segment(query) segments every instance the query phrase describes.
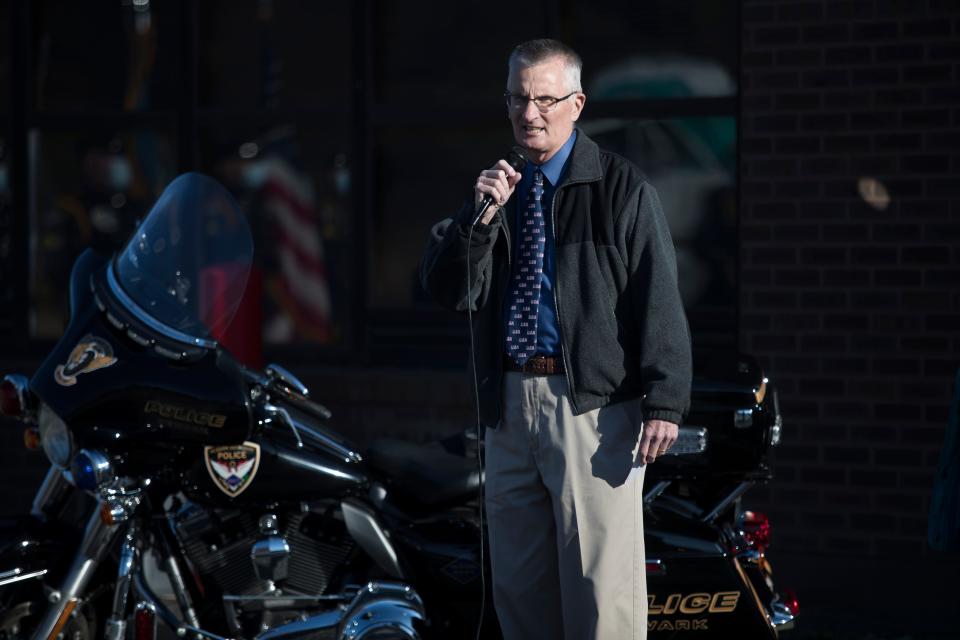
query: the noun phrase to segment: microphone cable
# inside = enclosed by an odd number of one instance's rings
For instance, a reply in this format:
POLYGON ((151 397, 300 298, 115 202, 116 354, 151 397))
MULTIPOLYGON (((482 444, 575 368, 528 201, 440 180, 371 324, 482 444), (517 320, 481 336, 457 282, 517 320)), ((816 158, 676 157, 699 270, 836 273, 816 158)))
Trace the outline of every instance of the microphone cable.
POLYGON ((486 594, 485 561, 484 492, 485 482, 481 452, 484 446, 484 436, 481 432, 480 402, 472 314, 472 290, 470 272, 472 244, 472 238, 475 224, 471 224, 469 229, 467 243, 467 258, 465 268, 468 324, 469 330, 471 368, 476 416, 475 424, 477 440, 476 447, 476 459, 478 475, 478 482, 480 549, 481 588, 481 603, 475 639, 480 640, 483 622, 485 616, 486 594))
MULTIPOLYGON (((472 243, 472 238, 476 224, 494 201, 489 194, 483 198, 477 212, 470 223, 467 241, 467 257, 465 267, 468 325, 469 329, 471 369, 476 417, 477 451, 477 465, 479 484, 478 496, 479 500, 480 542, 481 596, 480 616, 477 625, 476 640, 480 640, 486 605, 485 555, 484 496, 485 482, 481 452, 484 447, 484 436, 481 432, 480 402, 476 358, 476 353, 472 315, 472 286, 470 274, 472 243)), ((523 171, 527 161, 522 148, 516 146, 506 155, 506 162, 517 172, 523 171)), ((503 207, 498 204, 496 215, 503 216, 503 207)))

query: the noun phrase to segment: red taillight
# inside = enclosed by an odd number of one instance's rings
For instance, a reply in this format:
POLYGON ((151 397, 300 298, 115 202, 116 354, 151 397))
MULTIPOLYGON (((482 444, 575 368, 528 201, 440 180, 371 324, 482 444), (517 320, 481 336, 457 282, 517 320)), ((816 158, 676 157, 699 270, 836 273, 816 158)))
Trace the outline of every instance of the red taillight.
POLYGON ((141 601, 136 607, 134 623, 134 636, 135 640, 154 640, 156 633, 156 614, 152 606, 141 601))
POLYGON ((23 413, 22 399, 19 391, 13 382, 8 379, 4 379, 0 386, 0 411, 3 415, 11 417, 18 417, 23 413))
POLYGON ((787 588, 781 594, 781 599, 784 605, 791 615, 797 616, 799 612, 799 603, 796 594, 793 589, 787 588))
POLYGON ((656 559, 658 560, 646 560, 646 571, 647 575, 661 576, 666 574, 666 567, 662 560, 656 559))
POLYGON ((744 511, 741 517, 740 526, 741 532, 745 540, 759 550, 763 551, 769 546, 771 537, 769 519, 764 513, 749 511, 744 511))

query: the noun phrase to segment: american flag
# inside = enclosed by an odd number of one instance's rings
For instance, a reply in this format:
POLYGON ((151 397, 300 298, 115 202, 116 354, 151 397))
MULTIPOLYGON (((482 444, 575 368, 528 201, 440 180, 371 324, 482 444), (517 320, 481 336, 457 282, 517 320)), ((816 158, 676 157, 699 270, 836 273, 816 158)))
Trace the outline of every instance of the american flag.
POLYGON ((296 171, 291 164, 276 155, 257 161, 257 169, 264 172, 265 177, 262 188, 262 211, 268 221, 275 225, 277 272, 267 275, 267 293, 283 312, 267 318, 263 336, 269 342, 286 342, 303 339, 324 342, 330 341, 332 332, 330 291, 314 191, 310 180, 296 171))

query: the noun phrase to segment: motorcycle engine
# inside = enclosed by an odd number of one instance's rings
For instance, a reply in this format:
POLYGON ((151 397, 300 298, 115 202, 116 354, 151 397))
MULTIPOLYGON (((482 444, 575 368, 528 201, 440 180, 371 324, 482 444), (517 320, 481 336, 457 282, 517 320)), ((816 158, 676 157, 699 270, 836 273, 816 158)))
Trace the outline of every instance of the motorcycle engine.
POLYGON ((347 532, 337 505, 332 504, 306 511, 275 511, 266 516, 249 510, 211 508, 187 501, 172 518, 176 534, 191 564, 206 580, 216 585, 224 595, 260 595, 274 587, 289 595, 322 595, 326 593, 337 570, 345 565, 355 551, 355 544, 347 532), (268 540, 275 541, 286 542, 288 551, 282 551, 286 577, 273 583, 259 575, 251 556, 255 546, 268 540), (269 532, 264 530, 264 519, 273 516, 273 528, 269 532))

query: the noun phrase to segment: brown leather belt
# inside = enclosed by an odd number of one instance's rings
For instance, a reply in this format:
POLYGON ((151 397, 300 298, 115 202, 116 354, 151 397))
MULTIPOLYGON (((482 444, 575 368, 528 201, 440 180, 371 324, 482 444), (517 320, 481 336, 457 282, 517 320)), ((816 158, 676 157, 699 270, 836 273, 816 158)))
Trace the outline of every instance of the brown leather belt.
POLYGON ((529 374, 540 375, 550 375, 563 374, 565 370, 562 357, 558 356, 550 356, 536 355, 531 357, 522 365, 517 364, 511 357, 504 355, 504 369, 508 371, 520 372, 529 374))

